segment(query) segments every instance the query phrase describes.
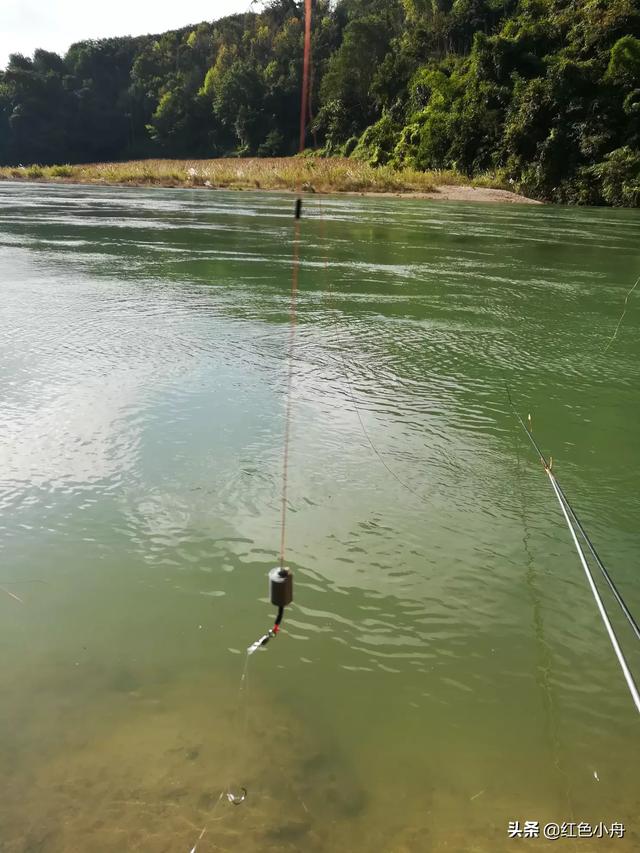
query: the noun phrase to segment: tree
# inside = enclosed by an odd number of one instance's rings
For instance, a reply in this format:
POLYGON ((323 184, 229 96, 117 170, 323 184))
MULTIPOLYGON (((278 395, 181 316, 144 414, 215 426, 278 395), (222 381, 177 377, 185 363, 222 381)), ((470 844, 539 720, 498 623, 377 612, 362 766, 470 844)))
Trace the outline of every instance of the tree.
POLYGON ((372 88, 377 66, 384 58, 387 53, 393 33, 389 29, 388 15, 371 15, 361 18, 353 19, 346 27, 341 45, 331 58, 321 85, 321 96, 322 108, 318 126, 323 130, 330 145, 337 144, 360 132, 376 118, 375 103, 372 88))
POLYGON ((48 163, 64 161, 69 153, 68 124, 71 107, 71 99, 64 80, 64 64, 61 58, 55 54, 39 50, 30 59, 18 54, 11 55, 3 79, 3 93, 4 109, 9 131, 4 143, 7 159, 11 162, 35 162, 48 163))
MULTIPOLYGON (((321 152, 365 159, 374 164, 410 165, 416 168, 453 168, 472 174, 497 168, 531 194, 560 201, 637 204, 636 167, 640 153, 640 2, 633 0, 313 0, 311 127, 308 143, 322 145, 321 152)), ((297 150, 302 68, 304 3, 300 0, 266 0, 248 12, 156 35, 78 42, 62 57, 40 50, 31 58, 14 54, 0 78, 0 163, 104 160, 138 156, 285 155, 297 150)))

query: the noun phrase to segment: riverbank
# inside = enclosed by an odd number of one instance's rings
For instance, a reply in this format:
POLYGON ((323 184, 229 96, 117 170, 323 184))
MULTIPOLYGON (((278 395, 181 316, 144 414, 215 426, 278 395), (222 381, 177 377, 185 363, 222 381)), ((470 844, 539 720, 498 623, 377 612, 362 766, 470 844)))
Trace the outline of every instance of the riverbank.
POLYGON ((511 191, 504 179, 498 175, 486 174, 474 179, 449 171, 422 172, 410 169, 396 169, 386 166, 377 168, 355 160, 343 158, 291 157, 287 158, 229 158, 206 160, 146 160, 76 165, 0 167, 0 180, 51 181, 65 183, 176 187, 245 190, 277 190, 325 193, 378 194, 441 200, 468 200, 498 202, 539 203, 511 191))

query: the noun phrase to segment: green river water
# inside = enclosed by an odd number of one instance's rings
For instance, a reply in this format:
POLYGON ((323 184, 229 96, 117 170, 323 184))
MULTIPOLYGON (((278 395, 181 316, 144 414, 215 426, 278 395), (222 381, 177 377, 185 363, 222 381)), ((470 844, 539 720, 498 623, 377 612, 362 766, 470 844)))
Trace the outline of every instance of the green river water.
MULTIPOLYGON (((273 621, 265 579, 278 557, 293 230, 292 195, 6 184, 0 186, 0 853, 153 853, 293 851, 372 853, 483 853, 554 848, 587 852, 640 849, 640 724, 547 478, 508 409, 505 380, 523 417, 531 411, 536 435, 631 609, 640 614, 640 292, 632 295, 620 330, 606 354, 628 292, 640 272, 639 212, 345 197, 305 202, 294 371, 286 560, 295 572, 295 598, 280 636, 246 663, 245 650, 273 621), (508 822, 624 822, 626 838, 508 839, 508 822), (248 798, 237 808, 221 796, 246 786, 248 798)), ((605 595, 633 669, 640 674, 638 644, 605 595)))

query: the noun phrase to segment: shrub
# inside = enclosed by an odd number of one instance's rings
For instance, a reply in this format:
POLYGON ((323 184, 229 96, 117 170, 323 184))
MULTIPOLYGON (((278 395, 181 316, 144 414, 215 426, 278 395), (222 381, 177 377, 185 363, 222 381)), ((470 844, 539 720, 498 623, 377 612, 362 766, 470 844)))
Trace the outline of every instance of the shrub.
POLYGON ((347 157, 351 156, 355 149, 358 143, 358 137, 352 136, 338 149, 338 153, 340 156, 347 157))
POLYGON ((50 172, 51 177, 61 177, 59 178, 72 177, 73 175, 73 168, 69 165, 56 165, 51 167, 50 172))
POLYGON ((591 171, 600 183, 600 190, 606 203, 616 206, 640 206, 640 151, 626 147, 614 150, 606 156, 605 160, 592 167, 591 171))
POLYGON ((628 35, 618 40, 611 51, 609 64, 605 77, 608 82, 632 85, 640 81, 640 40, 628 35))
POLYGON ((385 165, 390 161, 399 136, 399 129, 386 112, 375 124, 366 129, 350 153, 354 158, 368 162, 373 166, 385 165))
POLYGON ((258 156, 264 157, 277 156, 281 155, 284 151, 285 145, 284 137, 280 130, 275 129, 270 131, 266 138, 258 149, 258 156))

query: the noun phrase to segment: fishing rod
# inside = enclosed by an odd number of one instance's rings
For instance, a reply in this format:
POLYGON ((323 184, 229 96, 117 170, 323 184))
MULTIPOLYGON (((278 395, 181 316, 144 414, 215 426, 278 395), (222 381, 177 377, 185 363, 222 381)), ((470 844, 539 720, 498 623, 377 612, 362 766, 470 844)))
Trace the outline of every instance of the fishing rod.
POLYGON ((531 431, 525 424, 515 408, 508 387, 507 392, 510 404, 516 417, 529 439, 546 471, 553 477, 559 493, 574 523, 581 534, 609 587, 636 636, 640 641, 640 627, 631 613, 599 555, 585 529, 552 470, 552 460, 548 461, 543 454, 531 431))
POLYGON ((576 534, 574 523, 581 534, 616 599, 638 639, 640 639, 640 629, 609 574, 561 487, 552 469, 552 459, 547 460, 529 428, 516 410, 508 386, 506 389, 510 404, 516 417, 536 452, 548 477, 563 514, 588 582, 611 642, 636 708, 640 714, 640 694, 606 610, 604 603, 598 590, 584 552, 576 534))

